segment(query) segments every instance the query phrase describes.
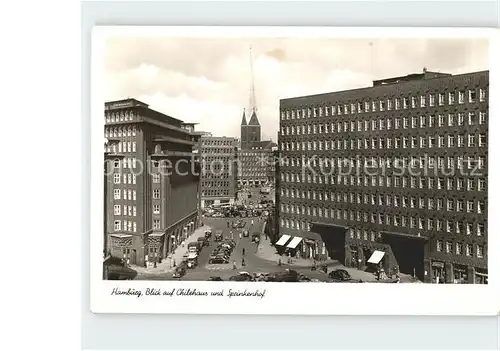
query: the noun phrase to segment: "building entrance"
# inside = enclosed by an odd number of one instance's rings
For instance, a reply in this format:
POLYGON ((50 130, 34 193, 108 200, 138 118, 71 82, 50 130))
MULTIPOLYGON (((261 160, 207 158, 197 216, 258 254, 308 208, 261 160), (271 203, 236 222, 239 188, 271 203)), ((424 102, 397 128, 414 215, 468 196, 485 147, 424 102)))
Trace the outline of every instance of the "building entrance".
POLYGON ((418 279, 422 281, 424 280, 424 250, 425 240, 424 238, 399 235, 389 235, 387 241, 391 248, 398 265, 400 273, 408 274, 413 276, 415 274, 418 279))

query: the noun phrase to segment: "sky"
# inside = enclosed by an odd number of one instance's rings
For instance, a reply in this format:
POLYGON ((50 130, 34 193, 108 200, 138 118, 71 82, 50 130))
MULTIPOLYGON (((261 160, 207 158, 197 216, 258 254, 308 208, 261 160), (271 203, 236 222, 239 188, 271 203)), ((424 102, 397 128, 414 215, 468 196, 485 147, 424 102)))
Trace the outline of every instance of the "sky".
POLYGON ((276 139, 279 123, 279 99, 371 86, 374 80, 421 72, 425 66, 426 70, 456 74, 489 69, 488 41, 484 39, 397 39, 279 38, 214 38, 130 37, 109 38, 106 45, 105 70, 105 101, 134 98, 148 104, 151 108, 184 121, 198 123, 197 130, 210 132, 217 136, 240 137, 240 126, 243 109, 249 109, 250 100, 251 74, 250 56, 252 57, 255 92, 258 115, 262 128, 262 140, 276 139))

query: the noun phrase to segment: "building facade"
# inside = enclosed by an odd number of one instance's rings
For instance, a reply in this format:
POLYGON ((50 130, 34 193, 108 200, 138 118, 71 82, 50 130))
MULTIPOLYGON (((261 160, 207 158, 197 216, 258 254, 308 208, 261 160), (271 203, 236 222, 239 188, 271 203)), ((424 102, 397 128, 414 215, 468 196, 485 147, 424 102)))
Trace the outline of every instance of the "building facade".
POLYGON ((210 134, 206 134, 201 137, 199 150, 201 158, 202 173, 201 174, 201 208, 213 205, 226 204, 233 204, 237 193, 238 156, 237 139, 229 137, 215 137, 210 134))
POLYGON ((266 184, 274 183, 276 173, 275 169, 274 154, 274 150, 277 146, 277 144, 270 140, 266 141, 260 141, 247 144, 247 149, 240 149, 238 158, 239 162, 238 182, 240 186, 260 186, 266 184))
POLYGON ((176 248, 199 224, 200 200, 198 195, 200 183, 199 170, 199 160, 193 152, 193 148, 199 140, 200 134, 194 131, 194 126, 151 109, 146 104, 134 99, 105 102, 105 138, 114 142, 107 146, 105 151, 110 163, 108 169, 106 192, 107 210, 106 219, 107 250, 109 255, 122 258, 131 264, 145 265, 149 262, 160 261, 176 248))
POLYGON ((328 257, 338 259, 347 266, 364 267, 376 251, 381 253, 383 268, 415 275, 425 282, 467 283, 487 283, 487 160, 489 71, 484 71, 457 75, 429 72, 425 70, 421 73, 373 82, 373 87, 280 100, 279 147, 282 160, 279 173, 278 208, 280 235, 304 237, 298 251, 320 259, 328 257))

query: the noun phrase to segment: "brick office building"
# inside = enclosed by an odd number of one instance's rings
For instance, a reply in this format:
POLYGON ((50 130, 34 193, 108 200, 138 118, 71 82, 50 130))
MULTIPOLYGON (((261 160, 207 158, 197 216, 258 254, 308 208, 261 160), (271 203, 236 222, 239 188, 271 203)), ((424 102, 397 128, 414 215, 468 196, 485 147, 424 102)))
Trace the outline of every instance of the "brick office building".
POLYGON ((163 259, 199 225, 199 161, 192 151, 201 136, 194 130, 194 126, 151 109, 146 104, 134 99, 105 102, 105 137, 116 142, 106 150, 108 159, 112 160, 112 172, 108 177, 107 195, 108 211, 106 216, 108 241, 108 252, 113 256, 122 257, 132 264, 141 265, 163 259), (122 160, 113 160, 113 154, 122 156, 122 160))
POLYGON ((235 203, 234 202, 237 191, 238 156, 237 139, 229 137, 215 137, 208 133, 201 137, 199 151, 201 158, 201 165, 202 169, 201 176, 201 207, 203 208, 210 205, 229 204, 235 203))
MULTIPOLYGON (((281 235, 304 237, 298 251, 319 258, 330 257, 339 259, 349 266, 365 267, 367 260, 379 261, 387 269, 397 268, 404 273, 414 274, 426 282, 444 282, 487 283, 487 151, 489 71, 484 71, 457 75, 429 72, 424 69, 423 73, 376 81, 372 87, 280 100, 279 146, 283 161, 280 167, 280 183, 277 192, 281 235)), ((284 237, 282 245, 290 245, 290 238, 284 237)))
POLYGON ((246 143, 247 149, 240 149, 238 158, 239 162, 239 166, 238 183, 243 186, 258 186, 274 182, 275 174, 275 168, 273 160, 273 149, 278 145, 271 140, 246 143))

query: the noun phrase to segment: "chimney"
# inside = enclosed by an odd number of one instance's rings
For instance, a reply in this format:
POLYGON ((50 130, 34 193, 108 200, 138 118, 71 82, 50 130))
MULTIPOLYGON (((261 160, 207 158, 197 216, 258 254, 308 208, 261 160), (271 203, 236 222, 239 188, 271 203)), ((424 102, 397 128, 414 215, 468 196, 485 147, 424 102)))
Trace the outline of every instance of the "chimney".
POLYGON ((425 67, 424 66, 423 71, 424 74, 427 73, 427 68, 425 67))

